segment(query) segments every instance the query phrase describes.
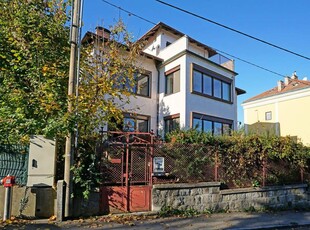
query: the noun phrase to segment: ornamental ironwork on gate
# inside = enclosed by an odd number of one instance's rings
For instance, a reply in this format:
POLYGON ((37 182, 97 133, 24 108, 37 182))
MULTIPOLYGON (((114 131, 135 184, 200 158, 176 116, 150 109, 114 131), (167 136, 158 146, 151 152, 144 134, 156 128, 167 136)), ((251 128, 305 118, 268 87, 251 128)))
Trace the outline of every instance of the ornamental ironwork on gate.
POLYGON ((109 132, 103 142, 102 157, 101 161, 102 162, 101 170, 103 177, 102 186, 100 190, 101 198, 101 209, 103 212, 134 211, 147 211, 151 209, 150 205, 153 167, 152 163, 154 143, 158 142, 152 133, 130 132, 109 132))

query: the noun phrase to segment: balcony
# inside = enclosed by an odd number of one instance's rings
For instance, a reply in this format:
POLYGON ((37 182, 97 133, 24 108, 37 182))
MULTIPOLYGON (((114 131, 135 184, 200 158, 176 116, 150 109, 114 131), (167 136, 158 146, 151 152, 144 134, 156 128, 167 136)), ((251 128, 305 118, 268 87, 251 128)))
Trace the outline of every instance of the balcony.
POLYGON ((234 71, 234 60, 228 58, 218 53, 213 56, 209 58, 209 60, 228 69, 232 71, 234 71))

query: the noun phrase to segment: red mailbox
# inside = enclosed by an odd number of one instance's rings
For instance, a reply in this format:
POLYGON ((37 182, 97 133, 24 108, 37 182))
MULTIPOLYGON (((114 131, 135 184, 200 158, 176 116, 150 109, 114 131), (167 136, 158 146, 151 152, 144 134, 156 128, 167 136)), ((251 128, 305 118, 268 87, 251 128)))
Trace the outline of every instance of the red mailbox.
POLYGON ((8 176, 4 178, 1 180, 1 185, 2 183, 4 187, 12 187, 15 183, 15 177, 13 176, 8 175, 8 176))

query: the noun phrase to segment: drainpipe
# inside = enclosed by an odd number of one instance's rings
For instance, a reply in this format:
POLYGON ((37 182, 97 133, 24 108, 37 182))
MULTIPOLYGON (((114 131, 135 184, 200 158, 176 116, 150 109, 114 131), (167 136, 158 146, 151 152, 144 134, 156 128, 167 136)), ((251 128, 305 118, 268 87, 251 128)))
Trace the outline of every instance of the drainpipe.
POLYGON ((154 60, 156 65, 157 73, 158 77, 157 75, 157 93, 156 98, 157 104, 157 108, 156 123, 156 135, 159 136, 159 106, 160 108, 159 103, 159 96, 160 82, 160 78, 159 63, 156 64, 156 60, 154 60))

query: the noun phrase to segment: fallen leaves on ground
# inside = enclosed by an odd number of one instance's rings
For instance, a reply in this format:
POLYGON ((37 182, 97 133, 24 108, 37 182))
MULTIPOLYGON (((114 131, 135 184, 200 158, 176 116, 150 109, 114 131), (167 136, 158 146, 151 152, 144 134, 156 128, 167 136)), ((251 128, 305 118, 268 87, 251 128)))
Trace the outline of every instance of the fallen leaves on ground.
POLYGON ((11 218, 4 221, 1 218, 0 223, 0 228, 1 226, 14 225, 22 225, 26 223, 29 223, 29 220, 26 220, 18 218, 14 216, 11 217, 11 218))

